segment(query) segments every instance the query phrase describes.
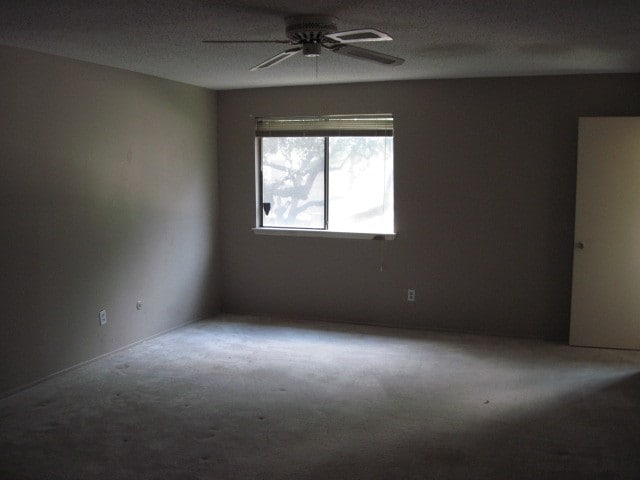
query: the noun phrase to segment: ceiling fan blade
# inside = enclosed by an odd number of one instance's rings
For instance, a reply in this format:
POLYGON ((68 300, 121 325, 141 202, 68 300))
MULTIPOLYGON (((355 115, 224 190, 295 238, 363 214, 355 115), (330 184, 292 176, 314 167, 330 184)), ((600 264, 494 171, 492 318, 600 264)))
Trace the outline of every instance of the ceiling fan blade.
POLYGON ((202 43, 219 43, 223 44, 238 43, 272 43, 287 44, 292 43, 288 40, 202 40, 202 43))
POLYGON ((371 28, 364 28, 366 29, 361 29, 345 31, 328 34, 325 37, 340 43, 372 42, 377 41, 389 41, 393 40, 392 37, 385 33, 371 28))
POLYGON ((300 52, 303 49, 300 47, 290 49, 286 50, 255 66, 250 69, 250 71, 254 71, 271 67, 283 61, 300 52))
POLYGON ((404 63, 404 59, 392 56, 371 50, 344 44, 336 44, 338 45, 327 47, 334 52, 354 58, 370 61, 385 65, 396 66, 404 63))

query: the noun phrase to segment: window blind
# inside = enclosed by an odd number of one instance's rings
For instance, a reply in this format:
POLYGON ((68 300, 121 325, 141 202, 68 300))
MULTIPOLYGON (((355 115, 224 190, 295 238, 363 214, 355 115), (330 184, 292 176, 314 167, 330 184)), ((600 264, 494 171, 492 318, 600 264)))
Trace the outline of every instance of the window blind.
POLYGON ((256 137, 266 137, 335 136, 393 136, 393 116, 389 114, 367 114, 365 115, 342 115, 307 117, 261 117, 256 119, 256 137))

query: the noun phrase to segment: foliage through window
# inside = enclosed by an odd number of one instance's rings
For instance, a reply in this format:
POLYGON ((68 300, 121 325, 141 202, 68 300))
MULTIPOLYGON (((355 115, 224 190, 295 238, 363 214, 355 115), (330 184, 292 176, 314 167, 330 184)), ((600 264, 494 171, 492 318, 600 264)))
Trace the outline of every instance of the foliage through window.
POLYGON ((339 232, 394 233, 393 198, 393 118, 389 115, 367 115, 283 119, 258 119, 256 132, 258 157, 257 174, 257 215, 258 227, 270 228, 315 229, 339 232))

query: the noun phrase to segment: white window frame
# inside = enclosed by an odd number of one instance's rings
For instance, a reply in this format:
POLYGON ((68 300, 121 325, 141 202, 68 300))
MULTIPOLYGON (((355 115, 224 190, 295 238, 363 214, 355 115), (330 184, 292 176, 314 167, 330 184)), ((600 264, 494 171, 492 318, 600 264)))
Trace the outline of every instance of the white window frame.
MULTIPOLYGON (((389 114, 367 114, 363 115, 340 115, 309 117, 256 117, 255 154, 255 186, 256 226, 252 229, 255 234, 264 235, 306 237, 349 238, 360 239, 389 240, 396 238, 394 211, 394 232, 361 232, 337 231, 328 229, 326 224, 324 229, 315 229, 283 227, 262 227, 262 176, 261 167, 262 163, 261 138, 271 136, 306 136, 306 134, 325 137, 325 155, 328 155, 327 145, 329 137, 345 136, 393 136, 393 116, 389 114)), ((328 188, 328 158, 325 158, 325 193, 328 188)), ((325 194, 325 209, 329 208, 328 204, 329 200, 325 194)))

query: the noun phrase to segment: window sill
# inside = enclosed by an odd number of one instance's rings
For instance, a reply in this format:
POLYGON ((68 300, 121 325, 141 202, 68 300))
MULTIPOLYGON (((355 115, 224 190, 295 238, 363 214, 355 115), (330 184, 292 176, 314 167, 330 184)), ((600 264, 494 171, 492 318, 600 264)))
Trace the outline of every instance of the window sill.
POLYGON ((396 238, 396 233, 373 233, 347 232, 323 230, 303 229, 275 228, 252 228, 254 234, 261 235, 279 236, 300 237, 314 237, 356 239, 379 240, 392 240, 396 238))

